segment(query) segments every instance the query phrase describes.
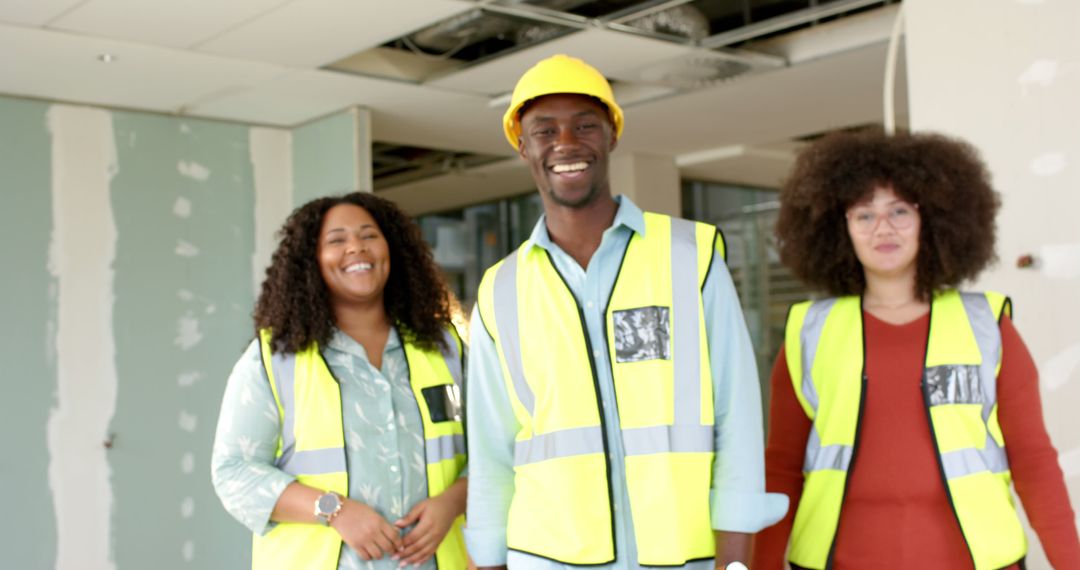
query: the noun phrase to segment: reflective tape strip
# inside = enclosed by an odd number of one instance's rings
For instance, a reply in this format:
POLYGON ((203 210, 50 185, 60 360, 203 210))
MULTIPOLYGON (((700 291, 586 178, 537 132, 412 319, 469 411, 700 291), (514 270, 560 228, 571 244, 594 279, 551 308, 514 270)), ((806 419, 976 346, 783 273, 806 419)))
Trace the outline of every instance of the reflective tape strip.
POLYGON ((999 325, 985 295, 978 293, 961 293, 961 299, 983 360, 979 366, 979 375, 982 386, 983 398, 982 415, 984 422, 988 422, 997 397, 996 386, 996 378, 997 364, 1001 356, 1001 341, 999 325))
POLYGON ((534 435, 531 439, 515 442, 515 465, 522 465, 559 458, 596 453, 603 454, 604 450, 603 434, 600 426, 572 428, 555 432, 534 435))
POLYGON ((457 340, 453 333, 448 329, 443 331, 446 348, 441 350, 442 355, 451 374, 455 385, 461 386, 462 382, 462 368, 461 357, 457 340))
POLYGON ((971 448, 956 450, 942 454, 941 459, 946 478, 950 480, 981 472, 1002 473, 1008 471, 1009 467, 1004 450, 994 444, 992 438, 988 438, 987 448, 981 450, 971 448))
POLYGON ((705 425, 675 425, 673 426, 657 426, 641 428, 622 429, 622 435, 626 456, 634 456, 661 453, 687 453, 696 452, 705 453, 714 451, 714 440, 713 427, 705 425))
POLYGON ((677 425, 701 425, 701 366, 699 312, 700 292, 697 279, 699 274, 695 223, 687 220, 671 218, 671 259, 673 338, 668 340, 673 344, 674 420, 677 425))
POLYGON ((456 434, 443 436, 425 440, 426 458, 427 464, 435 464, 448 459, 454 459, 456 455, 464 454, 464 436, 456 434))
MULTIPOLYGON (((519 255, 522 250, 517 250, 506 258, 497 271, 493 286, 493 296, 496 326, 503 355, 518 399, 529 414, 533 415, 535 404, 534 396, 525 379, 519 340, 518 307, 516 276, 519 255)), ((531 247, 527 242, 522 248, 531 247)))
POLYGON ((282 447, 282 454, 276 459, 276 465, 281 468, 291 460, 296 443, 294 425, 295 427, 295 396, 294 385, 296 361, 296 354, 278 352, 271 355, 271 364, 274 382, 283 412, 283 423, 281 427, 282 447))
POLYGON ((801 388, 804 398, 814 411, 816 416, 819 404, 819 400, 813 381, 812 370, 818 346, 826 319, 836 301, 835 297, 813 302, 807 311, 800 333, 802 371, 801 388))
POLYGON ((292 475, 315 475, 346 472, 346 462, 344 448, 327 448, 325 449, 298 451, 291 454, 288 460, 280 464, 281 470, 292 475))
POLYGON ((853 446, 838 444, 822 446, 816 427, 812 427, 808 440, 803 469, 805 473, 827 470, 833 470, 848 471, 853 454, 853 446))

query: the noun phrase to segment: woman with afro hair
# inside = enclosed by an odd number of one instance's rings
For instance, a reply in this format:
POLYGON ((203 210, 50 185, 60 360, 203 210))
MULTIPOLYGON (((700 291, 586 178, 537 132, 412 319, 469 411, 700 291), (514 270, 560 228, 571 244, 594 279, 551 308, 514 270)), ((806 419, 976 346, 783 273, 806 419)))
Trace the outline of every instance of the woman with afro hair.
POLYGON ((212 458, 212 482, 227 511, 254 532, 252 559, 255 569, 397 568, 407 564, 425 568, 464 569, 466 558, 461 532, 466 490, 460 387, 464 358, 462 343, 451 324, 450 295, 417 226, 391 202, 365 192, 317 199, 295 210, 285 223, 253 313, 255 338, 237 363, 226 386, 212 458))
POLYGON ((1014 482, 1031 524, 1055 568, 1080 568, 1080 544, 1057 456, 1044 427, 1034 362, 1011 321, 1011 302, 995 292, 961 292, 956 288, 994 261, 995 219, 1000 200, 976 151, 966 143, 936 134, 885 135, 879 131, 837 133, 823 138, 802 152, 781 194, 776 233, 781 260, 803 281, 828 296, 794 305, 789 311, 784 345, 774 365, 766 466, 768 491, 786 493, 797 508, 755 538, 753 569, 783 569, 785 558, 792 568, 881 569, 1024 568, 1026 537, 1009 492, 1014 482))

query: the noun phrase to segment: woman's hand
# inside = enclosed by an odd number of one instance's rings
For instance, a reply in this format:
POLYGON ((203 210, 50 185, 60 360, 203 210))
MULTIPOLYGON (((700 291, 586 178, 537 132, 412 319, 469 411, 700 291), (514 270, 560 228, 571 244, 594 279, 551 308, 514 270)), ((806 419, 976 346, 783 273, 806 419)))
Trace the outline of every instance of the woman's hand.
POLYGON ((393 524, 402 529, 415 525, 413 529, 404 536, 403 547, 394 557, 400 561, 400 567, 408 564, 417 565, 431 558, 449 531, 454 521, 464 512, 465 502, 465 479, 460 479, 438 496, 421 501, 402 518, 393 524))
POLYGON ((375 560, 397 552, 404 546, 399 529, 392 525, 370 507, 362 503, 350 499, 346 499, 339 513, 329 523, 341 536, 344 542, 364 560, 375 560))

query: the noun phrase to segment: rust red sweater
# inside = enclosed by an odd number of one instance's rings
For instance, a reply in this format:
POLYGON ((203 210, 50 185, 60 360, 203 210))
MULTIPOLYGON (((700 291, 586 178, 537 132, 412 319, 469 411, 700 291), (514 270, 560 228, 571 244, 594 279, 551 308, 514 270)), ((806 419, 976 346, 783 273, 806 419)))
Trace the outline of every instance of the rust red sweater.
MULTIPOLYGON (((890 324, 865 314, 868 380, 859 446, 839 524, 834 560, 837 570, 871 568, 963 569, 973 565, 961 532, 948 501, 939 472, 920 387, 929 316, 901 325, 890 324)), ((999 418, 1017 493, 1052 565, 1056 568, 1080 568, 1080 542, 1056 452, 1045 429, 1034 361, 1010 320, 1002 319, 1003 360, 998 382, 999 418)), ((792 503, 784 520, 756 535, 753 553, 753 570, 786 569, 785 555, 794 515, 803 487, 802 463, 811 424, 795 397, 784 353, 781 349, 772 372, 769 434, 766 453, 767 491, 787 493, 792 503)))

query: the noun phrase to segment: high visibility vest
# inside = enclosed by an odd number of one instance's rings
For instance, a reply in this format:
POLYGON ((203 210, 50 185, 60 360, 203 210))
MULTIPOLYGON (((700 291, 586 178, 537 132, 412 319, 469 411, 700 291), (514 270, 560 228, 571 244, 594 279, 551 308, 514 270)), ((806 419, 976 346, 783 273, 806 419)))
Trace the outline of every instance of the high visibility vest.
MULTIPOLYGON (((262 359, 278 409, 282 427, 274 464, 284 472, 294 475, 299 483, 348 497, 349 491, 340 387, 315 343, 298 353, 271 353, 269 330, 260 331, 262 359)), ((466 462, 458 386, 462 378, 462 346, 457 334, 449 329, 445 333, 448 347, 446 351, 420 349, 406 338, 402 339, 411 385, 422 417, 427 468, 428 497, 436 496, 456 481, 466 462)), ((337 570, 343 540, 334 528, 313 523, 279 523, 263 536, 254 535, 252 565, 255 570, 293 570, 299 568, 315 570, 337 570)), ((437 550, 435 558, 439 570, 463 570, 467 565, 462 529, 464 517, 459 517, 437 550)))
MULTIPOLYGON (((932 301, 925 363, 921 386, 940 469, 949 500, 977 570, 1002 568, 1020 560, 1026 554, 1026 539, 1010 495, 1011 478, 1002 433, 997 418, 997 380, 1001 359, 1000 315, 1012 312, 1010 299, 998 293, 962 293, 952 290, 937 294, 932 301)), ((785 340, 786 359, 795 394, 812 424, 804 461, 804 488, 793 525, 789 560, 800 567, 820 569, 831 567, 833 547, 844 498, 847 479, 855 461, 865 387, 864 344, 861 297, 850 296, 794 304, 788 316, 785 340)))
MULTIPOLYGON (((719 237, 716 227, 646 212, 644 234, 635 234, 629 241, 605 314, 605 330, 608 354, 617 399, 603 405, 618 405, 621 435, 626 457, 624 468, 640 565, 681 565, 690 560, 713 558, 715 549, 709 505, 714 445, 713 395, 701 292, 719 237)), ((568 564, 603 564, 615 560, 614 527, 606 433, 612 428, 603 422, 594 359, 581 308, 545 250, 528 241, 489 270, 481 283, 478 302, 483 322, 495 344, 514 413, 521 427, 515 438, 515 489, 508 515, 507 547, 568 564)))

